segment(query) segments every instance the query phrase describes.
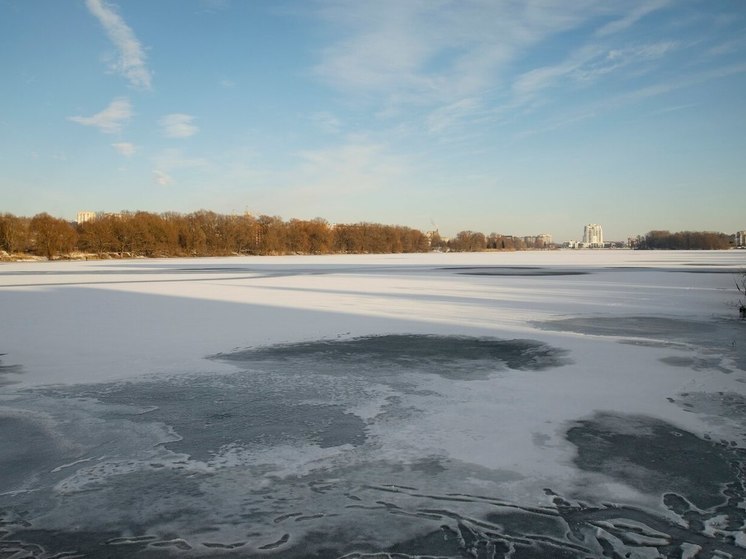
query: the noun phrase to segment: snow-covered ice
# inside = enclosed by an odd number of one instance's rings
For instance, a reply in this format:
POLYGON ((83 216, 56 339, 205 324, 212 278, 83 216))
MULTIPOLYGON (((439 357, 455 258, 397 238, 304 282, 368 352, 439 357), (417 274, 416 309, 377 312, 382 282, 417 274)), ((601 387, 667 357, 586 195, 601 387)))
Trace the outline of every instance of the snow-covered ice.
POLYGON ((192 556, 364 557, 384 553, 406 556, 547 557, 673 557, 744 556, 744 452, 746 440, 746 323, 737 320, 735 276, 746 267, 746 252, 556 251, 552 252, 101 261, 0 264, 0 549, 42 558, 65 552, 91 557, 192 556))

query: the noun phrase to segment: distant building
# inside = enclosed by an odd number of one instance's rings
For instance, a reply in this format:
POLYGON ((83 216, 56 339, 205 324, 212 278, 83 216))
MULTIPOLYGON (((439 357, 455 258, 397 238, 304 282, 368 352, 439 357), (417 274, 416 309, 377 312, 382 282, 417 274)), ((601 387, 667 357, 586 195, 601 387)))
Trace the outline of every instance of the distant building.
POLYGON ((597 224, 589 224, 584 227, 583 239, 582 243, 584 247, 596 248, 600 248, 604 246, 603 234, 602 227, 597 224))
POLYGON ((79 211, 77 214, 77 218, 76 220, 79 225, 86 222, 91 221, 96 219, 96 212, 88 211, 79 211))
MULTIPOLYGON (((525 236, 517 238, 517 240, 522 241, 526 248, 548 248, 552 243, 552 236, 545 233, 537 235, 525 236)), ((506 239, 511 237, 505 235, 499 236, 506 239)))
POLYGON ((746 230, 744 230, 736 232, 735 237, 735 246, 740 247, 746 247, 746 230))

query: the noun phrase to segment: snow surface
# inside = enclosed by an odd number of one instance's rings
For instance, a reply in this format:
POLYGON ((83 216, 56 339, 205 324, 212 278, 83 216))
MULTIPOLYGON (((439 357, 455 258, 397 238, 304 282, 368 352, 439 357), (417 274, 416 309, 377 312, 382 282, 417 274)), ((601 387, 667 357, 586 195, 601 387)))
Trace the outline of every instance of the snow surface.
MULTIPOLYGON (((726 440, 728 448, 746 449, 746 373, 743 365, 744 325, 736 320, 734 279, 746 266, 746 251, 695 252, 557 251, 508 253, 141 260, 1 264, 0 273, 0 430, 28 420, 41 440, 53 441, 54 450, 29 455, 41 465, 37 475, 0 490, 0 511, 15 534, 14 512, 20 505, 37 513, 29 522, 40 529, 65 532, 76 526, 136 539, 123 544, 201 554, 235 544, 244 552, 287 552, 314 531, 326 532, 335 543, 349 522, 358 526, 343 551, 380 551, 438 528, 451 514, 479 525, 497 507, 552 507, 554 493, 576 502, 615 503, 681 521, 639 475, 659 470, 615 453, 618 472, 584 459, 567 435, 570 426, 599 417, 646 417, 695 435, 702 442, 726 440), (435 340, 458 337, 532 340, 563 352, 564 362, 549 368, 491 366, 485 374, 471 375, 482 366, 459 359, 380 367, 373 358, 349 364, 309 357, 252 357, 251 350, 394 334, 435 340), (144 512, 140 524, 114 493, 116 481, 185 471, 199 480, 201 521, 210 526, 209 538, 195 528, 195 520, 144 512), (247 435, 236 422, 220 445, 190 422, 190 406, 212 412, 233 397, 238 407, 267 405, 281 432, 267 443, 259 429, 247 435), (186 399, 166 414, 169 390, 186 399), (448 494, 470 496, 444 513, 448 494), (113 508, 106 521, 90 511, 93 505, 113 508), (355 515, 356 499, 380 512, 355 515), (276 498, 271 507, 259 497, 269 490, 276 498), (43 506, 28 494, 44 490, 43 506)), ((659 550, 640 534, 606 538, 612 547, 632 546, 641 557, 659 550)), ((161 508, 177 510, 197 505, 177 488, 163 497, 161 508)), ((13 451, 0 447, 0 468, 14 465, 13 451)), ((585 535, 588 554, 601 553, 600 543, 585 535)), ((607 517, 599 514, 595 532, 608 534, 607 517)), ((706 530, 724 529, 714 511, 706 530)), ((704 545, 699 539, 679 543, 683 551, 704 545)), ((621 419, 614 437, 641 435, 625 432, 621 419)), ((630 512, 627 523, 642 522, 630 512)))
POLYGON ((28 263, 0 264, 0 281, 3 315, 1 335, 6 364, 21 363, 26 371, 19 379, 23 384, 90 382, 165 372, 190 372, 204 369, 203 357, 233 348, 338 336, 351 336, 393 331, 462 333, 501 336, 537 334, 530 321, 581 314, 645 314, 706 318, 729 315, 735 297, 732 274, 671 274, 668 269, 700 271, 702 266, 736 270, 746 266, 746 252, 715 252, 560 251, 543 252, 369 256, 289 257, 28 263), (598 270, 596 274, 575 276, 467 276, 443 268, 472 266, 539 266, 557 271, 598 270), (655 270, 642 276, 626 267, 655 270))

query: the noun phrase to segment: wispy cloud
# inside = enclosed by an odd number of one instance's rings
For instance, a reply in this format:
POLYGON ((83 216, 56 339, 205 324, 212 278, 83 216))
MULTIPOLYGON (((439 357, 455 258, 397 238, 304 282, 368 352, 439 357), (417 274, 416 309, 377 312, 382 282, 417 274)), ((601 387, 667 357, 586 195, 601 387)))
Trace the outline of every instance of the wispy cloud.
POLYGON ((746 40, 742 36, 737 38, 722 42, 708 49, 708 54, 715 56, 719 56, 726 55, 743 51, 746 40))
POLYGON ((673 2, 670 0, 649 0, 635 7, 621 17, 602 27, 597 31, 597 35, 602 36, 608 35, 620 32, 630 27, 646 16, 654 12, 668 7, 673 2))
POLYGON ((746 63, 739 63, 702 71, 698 73, 683 76, 677 79, 656 83, 604 100, 601 105, 605 107, 614 108, 639 100, 661 95, 669 92, 720 79, 726 78, 730 76, 746 73, 746 63))
POLYGON ((591 0, 547 0, 519 3, 510 0, 414 1, 384 0, 366 3, 353 0, 329 0, 317 5, 316 15, 338 33, 336 39, 319 52, 321 58, 312 70, 315 76, 344 94, 350 94, 355 104, 378 105, 374 113, 383 122, 394 122, 403 118, 418 120, 409 124, 412 130, 424 130, 446 141, 457 139, 468 125, 471 138, 488 131, 487 124, 515 117, 517 110, 533 111, 535 107, 554 102, 545 92, 555 86, 587 87, 624 68, 630 72, 644 72, 653 67, 652 61, 662 58, 680 46, 674 41, 629 46, 623 31, 654 11, 662 9, 672 0, 631 0, 620 3, 591 0), (557 37, 575 30, 587 41, 568 52, 566 41, 554 41, 557 37), (525 71, 530 60, 555 61, 559 62, 525 71), (593 33, 600 26, 607 27, 602 33, 593 33))
POLYGON ((146 64, 146 58, 144 50, 134 33, 113 6, 109 5, 103 0, 86 0, 86 5, 91 13, 99 20, 109 38, 117 49, 119 55, 117 61, 114 65, 114 69, 124 75, 133 86, 144 89, 151 89, 151 73, 146 64))
POLYGON ((474 98, 466 98, 439 108, 432 112, 427 118, 427 127, 429 132, 441 132, 454 126, 462 122, 474 114, 481 106, 480 102, 474 98))
POLYGON ((522 74, 515 79, 512 88, 518 102, 524 101, 544 90, 557 85, 564 80, 580 83, 588 83, 628 66, 639 66, 664 57, 677 49, 680 45, 673 41, 662 41, 656 43, 621 47, 623 48, 606 48, 595 44, 587 45, 574 52, 563 61, 555 65, 536 68, 522 74))
POLYGON ((91 116, 70 116, 67 120, 86 126, 92 126, 97 128, 102 132, 111 134, 119 132, 124 124, 132 117, 132 111, 130 103, 127 98, 116 98, 102 111, 91 116))
POLYGON ((688 104, 676 105, 665 107, 661 109, 653 111, 649 113, 650 116, 654 116, 668 113, 691 109, 696 107, 699 105, 696 103, 690 103, 688 104))
POLYGON ((153 172, 153 179, 155 183, 161 186, 169 186, 174 183, 174 179, 167 173, 156 168, 153 172))
POLYGON ((574 73, 573 77, 578 80, 585 80, 592 79, 628 66, 639 65, 658 60, 678 50, 681 45, 675 41, 662 41, 660 42, 612 49, 596 59, 591 59, 583 66, 578 67, 574 73))
POLYGON ((630 44, 628 30, 646 17, 671 5, 673 0, 628 0, 624 2, 545 0, 526 2, 508 0, 416 1, 382 0, 375 2, 359 2, 355 0, 330 0, 317 4, 316 15, 329 26, 336 39, 319 51, 319 61, 312 70, 316 77, 345 94, 350 94, 355 104, 379 105, 374 113, 383 121, 393 121, 405 115, 421 120, 412 127, 442 136, 455 134, 462 124, 477 125, 502 120, 519 108, 531 111, 543 104, 572 101, 565 94, 553 99, 547 93, 556 86, 570 86, 562 92, 589 87, 607 79, 636 79, 657 67, 657 62, 682 49, 680 40, 662 40, 645 44, 630 44), (574 37, 585 37, 585 43, 569 43, 561 37, 576 30, 574 37), (545 65, 531 69, 528 63, 539 60, 545 65), (413 112, 412 106, 425 109, 413 112))
POLYGON ((158 122, 163 135, 170 138, 185 138, 190 137, 197 133, 200 128, 193 124, 194 117, 190 115, 181 113, 174 113, 162 117, 158 122))
POLYGON ((111 144, 117 152, 126 157, 130 157, 134 155, 136 151, 136 147, 134 144, 127 142, 119 142, 117 143, 113 143, 111 144))
POLYGON ((352 0, 338 0, 324 4, 319 13, 322 18, 338 28, 346 30, 344 36, 323 51, 321 61, 314 69, 317 76, 338 88, 386 95, 386 101, 399 103, 452 102, 471 96, 492 85, 506 67, 528 47, 538 44, 548 36, 571 29, 592 17, 607 12, 609 8, 589 0, 579 0, 571 3, 555 0, 549 0, 520 7, 506 0, 466 0, 457 3, 439 2, 401 2, 397 0, 383 0, 379 2, 359 2, 352 0))
MULTIPOLYGON (((541 133, 552 131, 572 125, 580 121, 599 117, 604 114, 641 101, 664 95, 671 92, 735 75, 746 74, 746 63, 730 65, 708 70, 666 81, 652 83, 638 88, 601 99, 596 102, 584 106, 578 110, 561 112, 542 127, 526 130, 518 134, 517 138, 525 138, 541 133)), ((662 108, 654 112, 648 112, 648 116, 674 111, 687 109, 696 106, 696 104, 686 104, 662 108)))

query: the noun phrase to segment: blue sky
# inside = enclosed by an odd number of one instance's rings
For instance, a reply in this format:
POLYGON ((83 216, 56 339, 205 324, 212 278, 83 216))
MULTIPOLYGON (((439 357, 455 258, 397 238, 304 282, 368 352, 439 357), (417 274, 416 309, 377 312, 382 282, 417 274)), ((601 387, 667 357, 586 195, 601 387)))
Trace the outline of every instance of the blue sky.
POLYGON ((332 222, 378 221, 452 234, 464 229, 522 235, 548 232, 557 240, 580 238, 584 223, 601 223, 607 238, 621 239, 656 228, 734 231, 746 228, 746 3, 741 0, 645 0, 641 1, 491 0, 264 1, 214 0, 0 0, 0 211, 30 216, 43 211, 72 219, 78 210, 213 211, 278 215, 286 219, 323 217, 332 222))

